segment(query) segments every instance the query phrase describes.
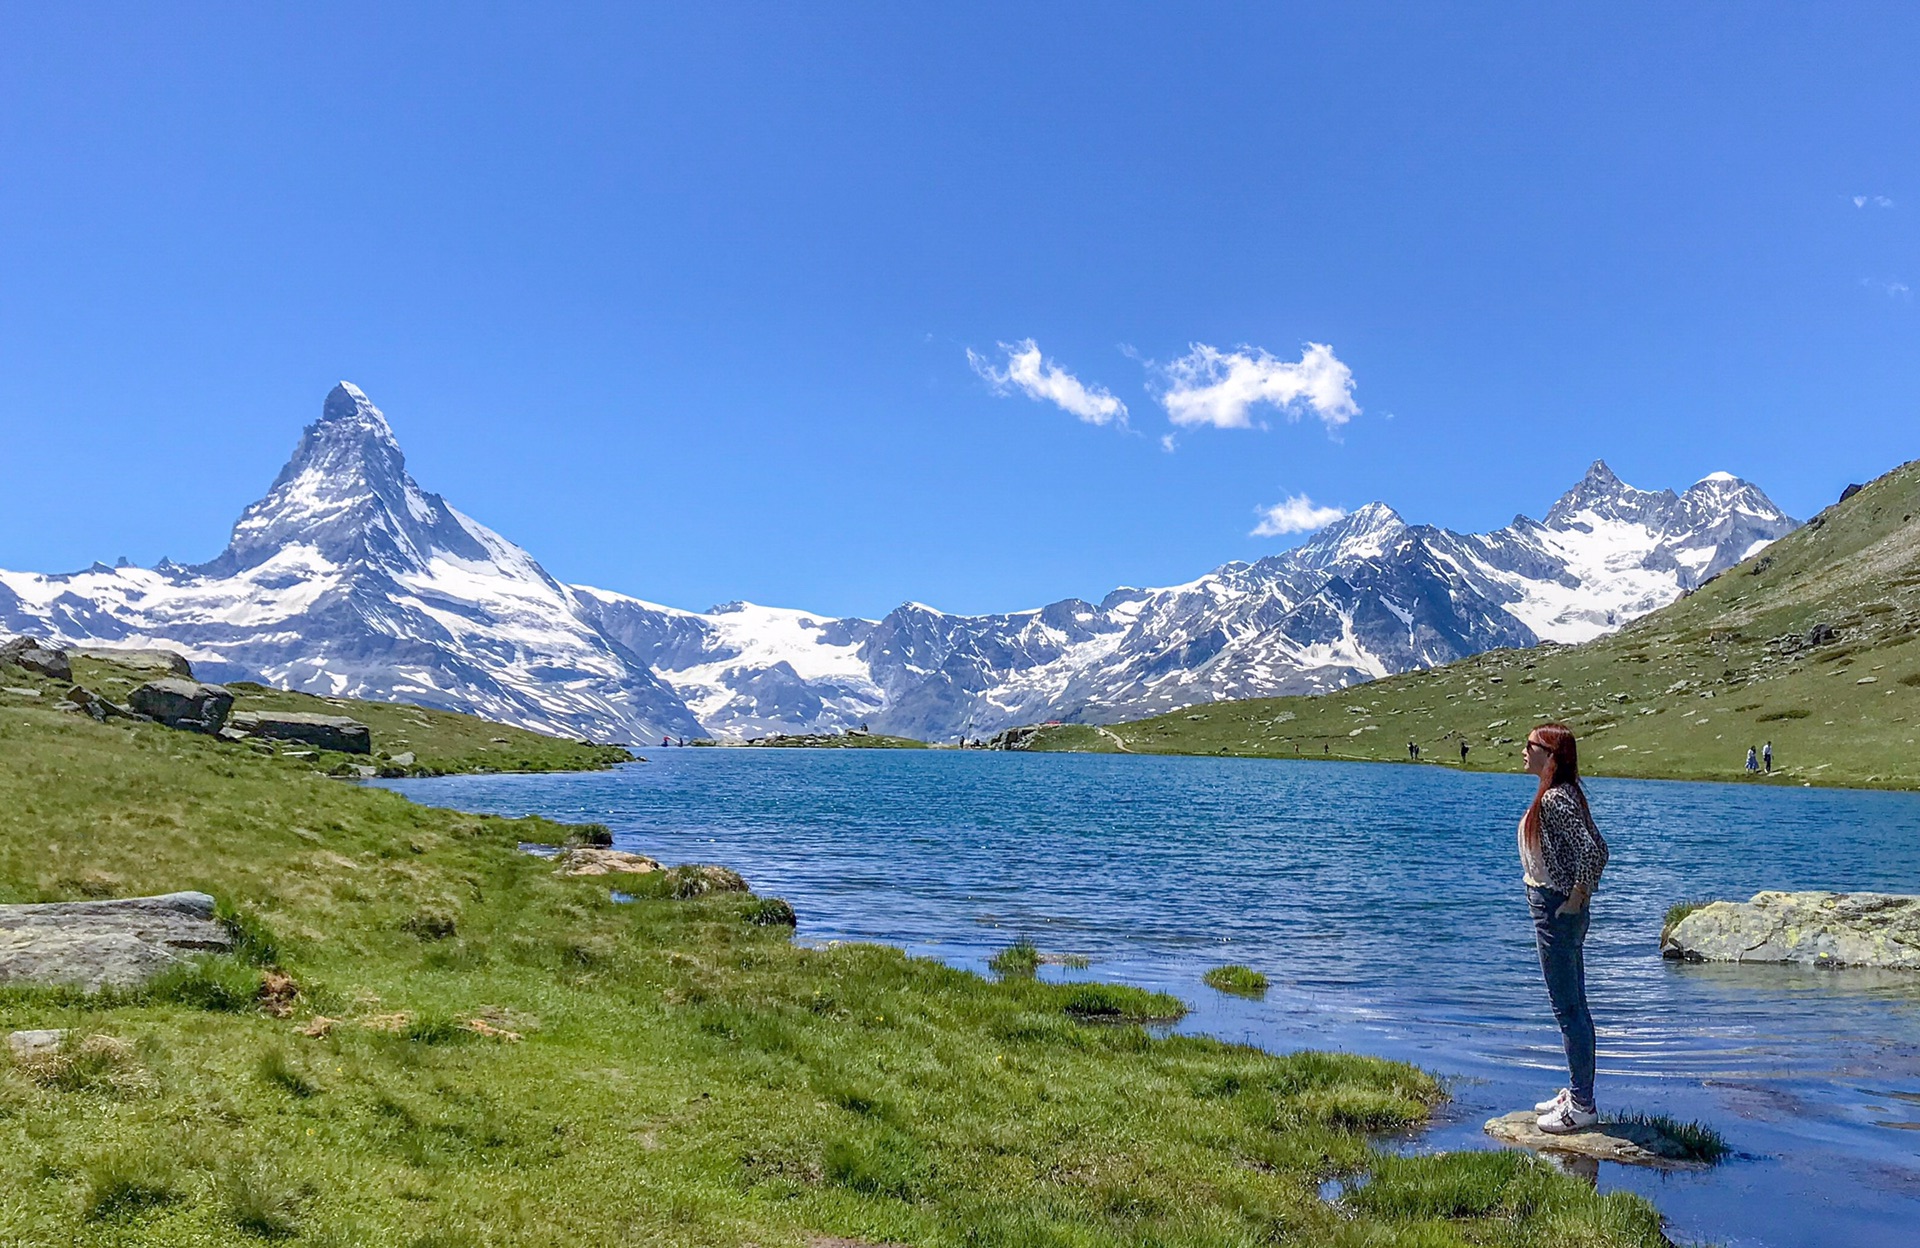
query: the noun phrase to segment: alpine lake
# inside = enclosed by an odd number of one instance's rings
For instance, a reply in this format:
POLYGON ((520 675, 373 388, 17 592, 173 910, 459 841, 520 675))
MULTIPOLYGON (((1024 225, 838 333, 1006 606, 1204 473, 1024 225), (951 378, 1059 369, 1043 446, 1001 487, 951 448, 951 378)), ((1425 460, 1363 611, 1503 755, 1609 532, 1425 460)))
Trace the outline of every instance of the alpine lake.
MULTIPOLYGON (((983 972, 991 955, 1022 938, 1075 965, 1042 965, 1046 978, 1112 980, 1172 992, 1192 1007, 1178 1028, 1283 1051, 1332 1048, 1409 1060, 1447 1079, 1452 1098, 1428 1128, 1385 1145, 1411 1151, 1500 1147, 1481 1131, 1486 1119, 1551 1096, 1566 1074, 1539 973, 1515 851, 1514 825, 1532 793, 1532 778, 1420 766, 1205 758, 939 751, 673 748, 605 773, 473 776, 382 782, 426 805, 608 824, 620 846, 670 862, 720 862, 797 909, 800 941, 878 941, 983 972), (1272 981, 1261 999, 1232 998, 1201 983, 1209 968, 1249 964, 1272 981)), ((1714 1126, 1736 1152, 1711 1171, 1654 1171, 1599 1162, 1598 1184, 1650 1197, 1681 1244, 1911 1246, 1920 1229, 1920 974, 1669 963, 1657 953, 1663 914, 1680 900, 1744 899, 1763 889, 1920 892, 1920 794, 1595 779, 1588 785, 1595 815, 1613 850, 1587 944, 1589 992, 1600 1035, 1601 1110, 1661 1113, 1714 1126)))

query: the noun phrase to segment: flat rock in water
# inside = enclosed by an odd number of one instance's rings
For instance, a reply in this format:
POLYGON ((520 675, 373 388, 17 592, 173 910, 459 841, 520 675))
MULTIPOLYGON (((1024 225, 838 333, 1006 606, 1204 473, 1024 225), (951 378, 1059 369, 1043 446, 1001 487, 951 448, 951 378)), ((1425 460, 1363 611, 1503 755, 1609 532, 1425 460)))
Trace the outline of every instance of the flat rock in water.
POLYGON ((646 856, 619 850, 585 847, 576 847, 564 851, 557 856, 556 874, 568 876, 597 876, 611 874, 648 874, 661 870, 661 864, 646 856))
POLYGON ((1920 896, 1873 893, 1794 892, 1765 891, 1745 903, 1716 902, 1691 912, 1663 935, 1661 952, 1665 958, 1692 961, 1793 964, 1827 967, 1863 967, 1920 971, 1920 896))
POLYGON ((1654 1127, 1635 1123, 1601 1123, 1587 1130, 1565 1134, 1551 1134, 1538 1129, 1538 1114, 1532 1111, 1518 1111, 1488 1120, 1484 1130, 1498 1140, 1531 1150, 1568 1154, 1624 1164, 1683 1169, 1704 1169, 1706 1164, 1686 1157, 1682 1147, 1654 1127))
POLYGON ((179 960, 197 953, 230 951, 233 943, 225 927, 214 919, 214 899, 203 892, 182 892, 159 896, 129 899, 0 906, 0 984, 71 985, 93 992, 105 987, 126 988, 139 986, 179 960))

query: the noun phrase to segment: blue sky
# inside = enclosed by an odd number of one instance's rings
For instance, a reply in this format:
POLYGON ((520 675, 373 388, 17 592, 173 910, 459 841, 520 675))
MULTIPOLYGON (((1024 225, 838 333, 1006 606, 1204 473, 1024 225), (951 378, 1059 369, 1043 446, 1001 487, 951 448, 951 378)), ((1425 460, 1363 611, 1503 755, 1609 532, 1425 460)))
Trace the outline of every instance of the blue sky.
POLYGON ((1301 540, 1255 534, 1263 509, 1293 498, 1301 519, 1383 498, 1412 520, 1478 530, 1543 510, 1599 456, 1635 485, 1679 487, 1720 468, 1754 479, 1797 516, 1920 451, 1920 56, 1920 18, 1910 6, 1630 5, 1455 7, 1020 5, 371 7, 7 6, 0 31, 0 567, 66 570, 100 559, 210 559, 242 506, 263 492, 335 379, 354 380, 389 414, 421 482, 530 549, 557 575, 692 608, 735 598, 873 616, 908 598, 963 612, 1010 609, 1127 584, 1167 584, 1301 540))

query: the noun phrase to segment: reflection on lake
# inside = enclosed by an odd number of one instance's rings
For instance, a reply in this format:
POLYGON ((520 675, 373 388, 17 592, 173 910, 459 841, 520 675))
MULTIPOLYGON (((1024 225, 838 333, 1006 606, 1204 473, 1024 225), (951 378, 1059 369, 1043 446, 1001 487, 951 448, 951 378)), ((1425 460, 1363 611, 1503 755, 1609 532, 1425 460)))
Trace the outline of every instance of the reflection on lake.
MULTIPOLYGON (((1455 1101, 1417 1147, 1484 1147, 1483 1120, 1553 1093, 1566 1073, 1538 974, 1512 833, 1534 781, 1421 767, 1240 760, 934 752, 683 749, 607 774, 450 778, 389 784, 425 803, 609 824, 621 845, 668 860, 723 862, 800 912, 800 938, 881 940, 973 967, 1021 935, 1050 952, 1090 955, 1089 975, 1170 990, 1196 1007, 1183 1027, 1274 1048, 1337 1047, 1405 1058, 1453 1079, 1455 1101), (1275 987, 1257 1003, 1224 997, 1199 984, 1204 969, 1231 960, 1266 971, 1275 987)), ((1739 1244, 1911 1245, 1920 1212, 1920 976, 1663 963, 1656 951, 1664 909, 1682 898, 1744 898, 1765 888, 1920 892, 1920 795, 1598 780, 1590 785, 1595 813, 1614 850, 1588 944, 1590 992, 1599 1029, 1602 1109, 1640 1109, 1711 1121, 1745 1157, 1702 1176, 1602 1169, 1600 1184, 1644 1192, 1669 1216, 1675 1236, 1739 1244)))

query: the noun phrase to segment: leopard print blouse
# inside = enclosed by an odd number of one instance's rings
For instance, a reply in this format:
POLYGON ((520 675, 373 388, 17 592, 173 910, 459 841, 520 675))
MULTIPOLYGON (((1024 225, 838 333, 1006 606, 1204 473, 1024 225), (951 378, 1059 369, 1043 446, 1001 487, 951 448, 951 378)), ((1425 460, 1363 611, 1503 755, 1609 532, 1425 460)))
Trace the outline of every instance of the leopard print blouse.
POLYGON ((1551 787, 1541 800, 1540 854, 1529 854, 1522 836, 1521 853, 1529 882, 1540 884, 1562 893, 1569 893, 1576 887, 1585 887, 1589 893, 1596 889, 1609 857, 1608 844, 1584 811, 1578 798, 1569 785, 1551 787))

